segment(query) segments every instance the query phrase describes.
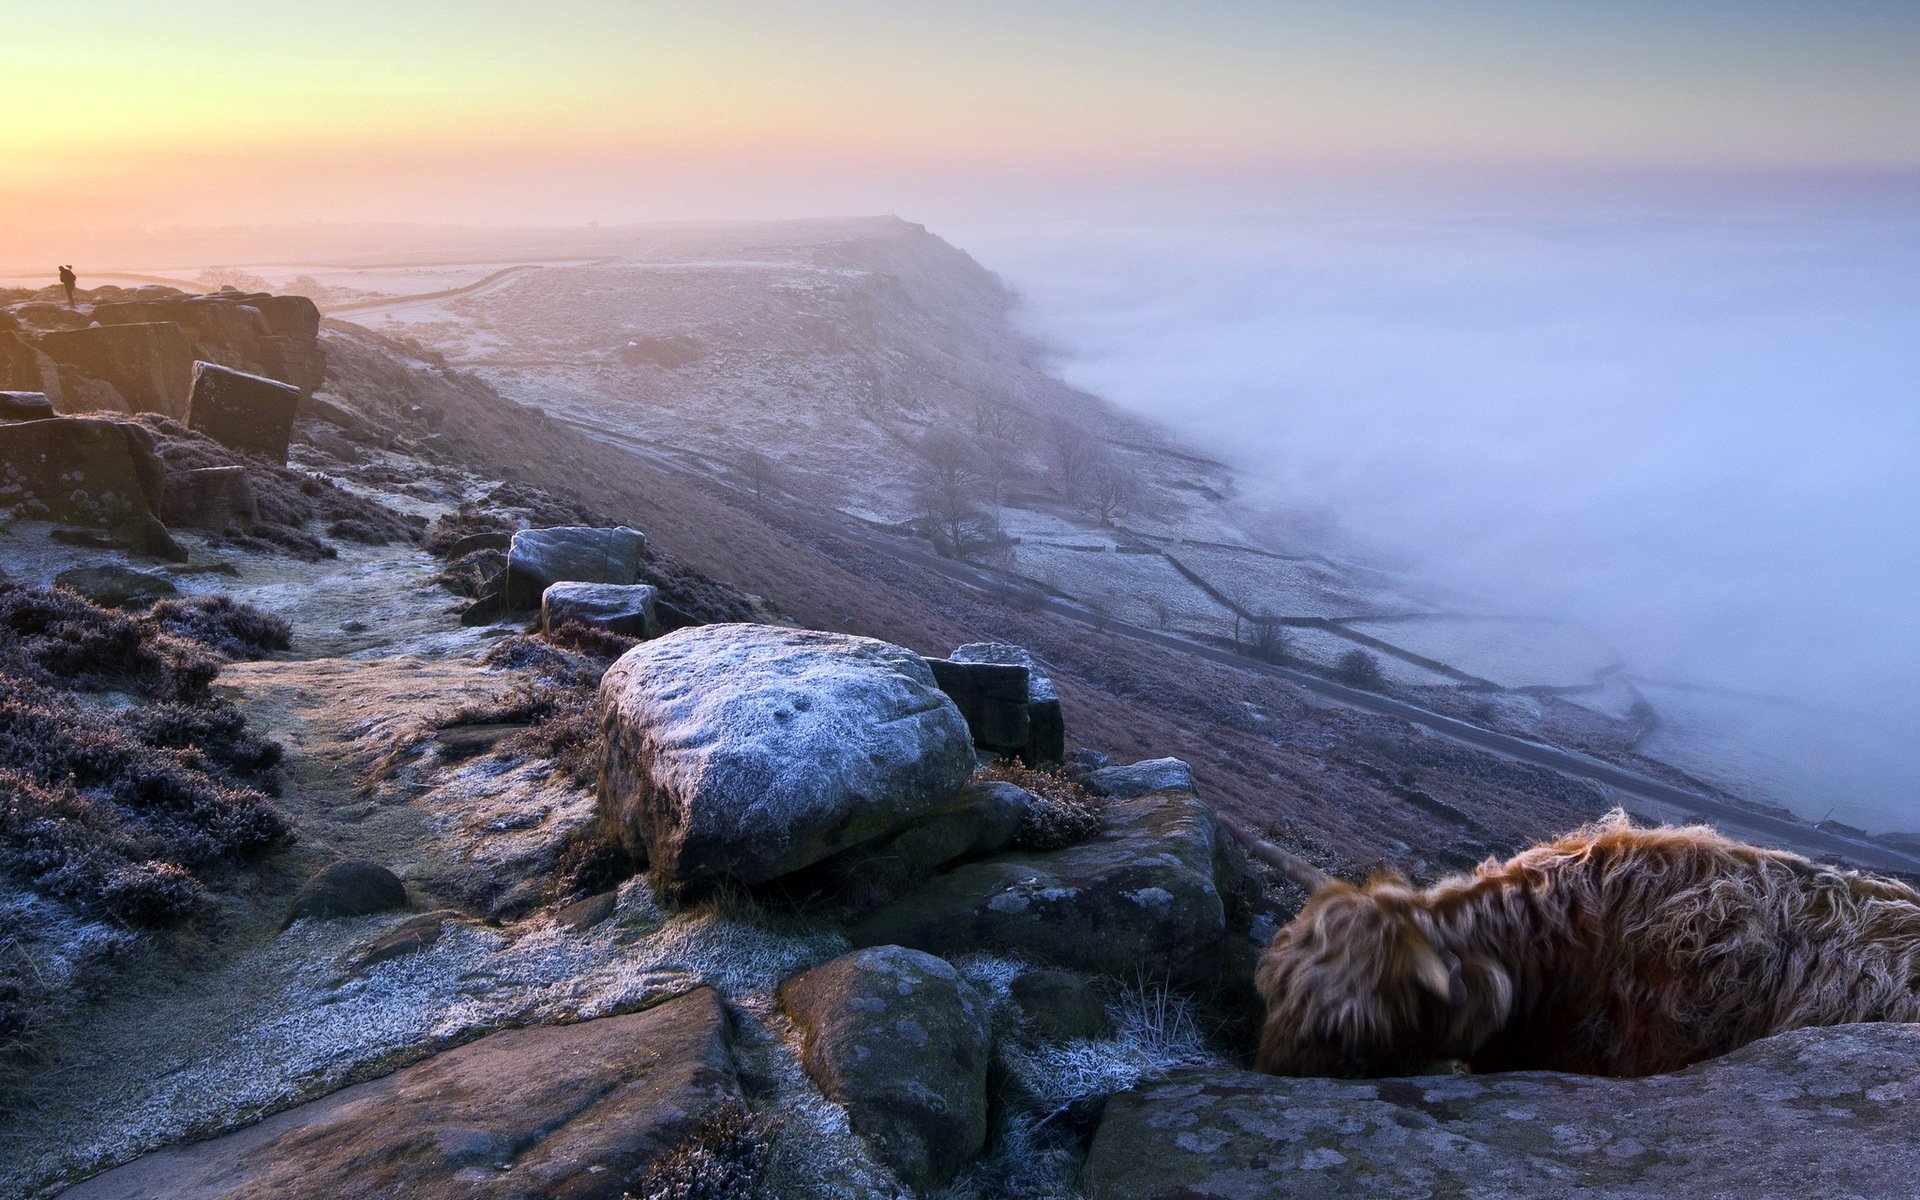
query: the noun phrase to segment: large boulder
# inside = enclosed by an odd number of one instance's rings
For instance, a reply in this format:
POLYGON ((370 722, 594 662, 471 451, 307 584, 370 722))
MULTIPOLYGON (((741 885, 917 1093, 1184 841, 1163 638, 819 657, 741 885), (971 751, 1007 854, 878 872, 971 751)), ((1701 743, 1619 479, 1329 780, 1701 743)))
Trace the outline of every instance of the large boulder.
POLYGON ((1010 749, 1030 766, 1061 763, 1065 753, 1065 726, 1060 702, 1052 681, 1023 647, 1005 643, 970 643, 958 647, 951 656, 951 662, 967 664, 998 664, 1024 667, 1026 671, 1026 737, 1024 743, 1010 749))
POLYGON ((284 464, 300 395, 298 387, 202 361, 193 364, 188 423, 191 428, 238 452, 255 455, 284 464))
POLYGON ((0 329, 0 389, 15 390, 46 395, 57 411, 70 411, 63 408, 63 395, 58 364, 17 333, 0 329))
POLYGON ((133 412, 157 412, 179 420, 186 419, 195 352, 178 324, 163 322, 84 327, 47 333, 40 340, 43 351, 57 362, 74 366, 112 386, 133 412))
POLYGON ((1109 1100, 1082 1177, 1090 1200, 1144 1200, 1196 1196, 1233 1200, 1363 1196, 1386 1200, 1457 1196, 1488 1200, 1553 1200, 1574 1195, 1624 1200, 1801 1200, 1808 1197, 1908 1197, 1920 1182, 1920 1026, 1887 1024, 1793 1031, 1671 1075, 1625 1080, 1543 1073, 1355 1081, 1279 1078, 1242 1072, 1183 1072, 1109 1100))
POLYGON ((646 856, 658 878, 670 881, 735 879, 752 885, 803 868, 830 855, 896 832, 955 806, 975 762, 966 724, 917 654, 883 642, 846 635, 752 624, 722 624, 679 630, 629 651, 605 674, 598 696, 604 735, 598 799, 603 823, 618 842, 646 856))
POLYGON ((627 528, 559 527, 516 531, 510 543, 506 588, 508 606, 516 611, 537 608, 546 589, 556 582, 575 582, 629 585, 636 583, 646 543, 643 533, 627 528))
POLYGON ((728 1020, 716 993, 703 988, 644 1011, 577 1023, 497 1032, 382 1078, 288 1110, 225 1136, 154 1152, 63 1192, 69 1200, 253 1200, 438 1200, 453 1196, 485 1200, 615 1200, 660 1152, 697 1133, 706 1119, 741 1096, 731 1057, 728 1020))
POLYGON ((969 663, 937 658, 927 660, 938 686, 952 698, 966 720, 976 745, 998 755, 1012 756, 1024 752, 1030 736, 1028 702, 1029 672, 1019 664, 969 663))
POLYGON ((287 923, 304 918, 336 918, 366 915, 406 907, 407 895, 403 882, 389 869, 370 861, 348 859, 334 862, 314 875, 297 893, 287 923))
POLYGON ((846 1108, 850 1125, 903 1181, 922 1193, 942 1186, 983 1148, 987 1131, 987 1072, 992 1050, 988 1003, 948 962, 898 945, 855 951, 787 981, 780 989, 780 1002, 802 1031, 801 1061, 824 1094, 846 1108))
POLYGON ((1165 792, 1111 804, 1103 811, 1101 831, 1089 841, 1060 850, 992 856, 957 867, 901 899, 867 913, 848 929, 855 945, 900 944, 948 957, 974 952, 1019 956, 1117 979, 1132 979, 1144 969, 1184 987, 1212 990, 1219 982, 1229 935, 1249 903, 1250 880, 1243 859, 1208 807, 1192 795, 1165 792))
POLYGON ((548 634, 570 622, 578 622, 624 636, 643 639, 654 636, 658 631, 655 610, 659 590, 651 585, 560 582, 551 585, 543 591, 540 607, 540 628, 548 634))
POLYGON ((204 295, 159 295, 95 304, 92 317, 102 325, 171 322, 180 326, 200 356, 295 386, 307 395, 324 384, 325 352, 318 339, 319 311, 308 297, 225 291, 204 295))
POLYGON ((218 532, 234 528, 249 530, 257 521, 257 502, 246 467, 234 465, 165 472, 161 517, 169 527, 206 529, 218 532))
POLYGON ((45 420, 0 423, 0 512, 10 508, 15 516, 106 530, 118 544, 164 557, 180 556, 157 515, 161 503, 164 473, 151 434, 134 423, 104 419, 63 417, 45 420))

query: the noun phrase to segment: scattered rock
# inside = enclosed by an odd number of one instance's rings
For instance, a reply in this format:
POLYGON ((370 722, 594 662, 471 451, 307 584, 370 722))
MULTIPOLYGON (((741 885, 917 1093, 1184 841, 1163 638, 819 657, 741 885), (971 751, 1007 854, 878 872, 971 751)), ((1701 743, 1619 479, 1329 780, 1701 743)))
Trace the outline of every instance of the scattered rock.
POLYGON ((1062 762, 1065 752, 1065 726, 1060 702, 1051 680, 1023 647, 1003 643, 970 643, 956 648, 951 657, 953 662, 973 664, 1007 664, 1025 667, 1027 671, 1026 705, 1027 713, 1027 734, 1024 744, 1007 748, 1030 766, 1062 762))
POLYGON ((655 1156, 693 1134, 717 1107, 740 1100, 732 1063, 727 1019, 716 993, 704 987, 645 1011, 566 1025, 503 1030, 390 1075, 280 1113, 226 1136, 154 1152, 67 1190, 67 1200, 234 1200, 270 1196, 288 1200, 440 1200, 452 1196, 489 1200, 615 1200, 655 1156))
POLYGON ((408 918, 354 955, 348 965, 348 974, 362 974, 374 965, 423 950, 438 942, 448 921, 458 920, 461 914, 448 908, 408 918))
POLYGON ((0 421, 27 421, 48 419, 56 415, 49 396, 41 392, 11 391, 0 391, 0 421))
POLYGON ((632 853, 644 853, 658 878, 680 882, 731 878, 750 884, 775 878, 955 807, 975 761, 965 722, 917 654, 883 642, 840 634, 749 624, 725 624, 680 630, 630 650, 607 672, 598 693, 604 737, 598 803, 607 832, 632 853))
POLYGON ((258 520, 257 500, 246 468, 239 466, 220 466, 165 472, 161 518, 169 527, 203 529, 217 532, 235 528, 244 531, 251 529, 258 520))
POLYGON ((111 386, 132 412, 157 412, 179 420, 186 419, 195 352, 179 326, 169 321, 87 327, 46 333, 40 340, 42 350, 58 363, 73 366, 111 386))
POLYGON ((1029 1032, 1041 1040, 1099 1039, 1112 1036, 1114 1027, 1097 982, 1083 975, 1055 969, 1036 969, 1021 974, 1010 984, 1011 998, 1029 1032))
POLYGON ((340 860, 321 870, 297 892, 287 924, 302 918, 330 918, 360 916, 405 907, 407 900, 404 884, 393 872, 377 864, 361 860, 340 860))
POLYGON ((576 932, 582 932, 598 924, 613 914, 617 905, 617 892, 607 891, 570 902, 562 906, 555 914, 555 922, 576 932))
POLYGON ((1185 793, 1161 793, 1113 803, 1103 811, 1101 832, 1089 841, 1053 852, 1000 855, 962 865, 902 899, 864 915, 848 929, 855 945, 900 944, 948 957, 974 952, 1020 956, 1114 979, 1132 979, 1145 967, 1186 988, 1211 991, 1219 985, 1231 913, 1241 913, 1252 885, 1236 849, 1204 803, 1185 793))
POLYGON ((659 590, 651 585, 561 582, 550 585, 543 592, 540 605, 540 627, 549 634, 571 620, 629 637, 646 639, 659 633, 654 612, 659 590))
POLYGON ((140 571, 114 564, 72 568, 59 573, 54 580, 55 585, 76 592, 105 607, 118 608, 145 607, 160 599, 177 594, 177 588, 171 580, 163 575, 140 571))
POLYGON ((1193 792, 1194 788, 1191 766, 1183 760, 1169 757, 1095 769, 1086 778, 1086 787, 1095 794, 1117 799, 1125 799, 1154 792, 1171 791, 1193 792))
POLYGON ((918 1191, 941 1187, 983 1147, 987 1131, 987 1071, 992 1046, 988 1004, 949 964, 930 955, 895 945, 856 951, 787 981, 780 989, 780 1001, 802 1030, 801 1061, 825 1094, 846 1108, 849 1121, 878 1158, 918 1191))
POLYGON ((187 425, 237 452, 263 457, 284 465, 294 417, 300 402, 300 389, 291 385, 202 361, 194 363, 187 425))
POLYGON ((640 532, 627 528, 562 527, 516 531, 510 541, 506 599, 514 611, 536 608, 546 588, 557 582, 635 584, 647 539, 640 532))
POLYGON ((507 551, 510 547, 512 534, 501 532, 482 532, 469 534, 452 543, 441 552, 441 556, 450 561, 456 561, 470 554, 485 550, 507 551))
POLYGON ((1413 1198, 1468 1195, 1481 1200, 1544 1200, 1577 1195, 1623 1200, 1798 1200, 1805 1197, 1911 1196, 1920 1173, 1920 1025, 1879 1024, 1792 1031, 1671 1075, 1625 1080, 1543 1073, 1356 1081, 1278 1078, 1242 1072, 1183 1072, 1109 1100, 1082 1177, 1090 1200, 1143 1200, 1182 1196, 1245 1200, 1275 1196, 1413 1198))

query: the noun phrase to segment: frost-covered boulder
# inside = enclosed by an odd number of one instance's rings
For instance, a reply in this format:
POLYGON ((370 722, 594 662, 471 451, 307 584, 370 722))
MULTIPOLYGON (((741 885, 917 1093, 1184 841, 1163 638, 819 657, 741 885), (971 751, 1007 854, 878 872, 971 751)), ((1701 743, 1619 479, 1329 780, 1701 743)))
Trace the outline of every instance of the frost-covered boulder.
POLYGON ((1161 791, 1194 791, 1191 766, 1182 759, 1167 757, 1128 764, 1105 767, 1092 771, 1086 778, 1086 787, 1095 794, 1118 799, 1124 799, 1161 791))
POLYGON ((285 463, 294 420, 300 401, 300 389, 289 384, 198 360, 193 367, 187 422, 191 428, 240 453, 257 455, 278 463, 285 463))
POLYGON ((919 1192, 939 1188, 983 1148, 987 1131, 987 1072, 992 1049, 988 1002, 949 964, 931 955, 893 945, 856 951, 788 980, 780 989, 780 1002, 802 1031, 801 1058, 807 1070, 826 1095, 846 1108, 850 1124, 868 1143, 875 1156, 919 1192))
POLYGON ((517 531, 513 536, 508 550, 507 602, 514 611, 536 608, 545 590, 555 582, 577 582, 628 585, 636 583, 646 541, 644 535, 630 528, 560 527, 517 531))
POLYGON ((543 631, 550 633, 572 620, 620 635, 644 639, 658 633, 655 609, 659 590, 651 585, 562 582, 550 585, 541 596, 540 624, 543 631))
POLYGON ((885 642, 839 634, 751 624, 722 624, 679 630, 627 652, 604 676, 598 697, 604 735, 598 800, 604 825, 626 847, 646 856, 658 878, 683 882, 727 878, 755 884, 809 866, 835 853, 890 835, 955 806, 975 763, 968 730, 955 705, 937 688, 921 656, 885 642))
POLYGON ((1627 1080, 1538 1072, 1357 1081, 1279 1078, 1243 1072, 1182 1072, 1109 1100, 1082 1177, 1089 1200, 1150 1200, 1179 1195, 1258 1200, 1273 1196, 1415 1198, 1467 1195, 1485 1200, 1549 1200, 1576 1195, 1625 1200, 1799 1200, 1806 1197, 1907 1197, 1920 1179, 1920 1025, 1884 1024, 1793 1030, 1674 1074, 1627 1080))
POLYGON ((1115 803, 1104 810, 1101 831, 1087 842, 1056 851, 996 855, 959 866, 899 900, 865 914, 848 929, 855 945, 900 944, 948 957, 974 952, 1021 957, 1120 980, 1133 979, 1143 970, 1189 988, 1213 989, 1225 965, 1228 936, 1248 908, 1251 885, 1243 857, 1205 804, 1189 794, 1161 793, 1115 803))

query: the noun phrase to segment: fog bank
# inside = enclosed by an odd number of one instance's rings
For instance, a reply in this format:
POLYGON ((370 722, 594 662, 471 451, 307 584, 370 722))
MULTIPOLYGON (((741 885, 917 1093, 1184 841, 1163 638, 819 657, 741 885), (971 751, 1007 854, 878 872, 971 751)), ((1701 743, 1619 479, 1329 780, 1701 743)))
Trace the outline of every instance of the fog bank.
POLYGON ((1249 491, 1281 505, 1329 510, 1359 541, 1499 610, 1567 615, 1614 641, 1642 676, 1788 701, 1687 701, 1686 725, 1755 729, 1747 762, 1720 773, 1818 816, 1829 809, 1878 827, 1920 828, 1920 638, 1908 616, 1920 579, 1920 191, 1903 184, 1856 189, 1722 183, 1637 194, 1627 186, 1545 196, 1521 187, 1348 186, 1176 206, 1097 219, 956 223, 951 235, 1023 292, 1028 323, 1062 352, 1061 370, 1075 383, 1162 420, 1247 469, 1249 491))

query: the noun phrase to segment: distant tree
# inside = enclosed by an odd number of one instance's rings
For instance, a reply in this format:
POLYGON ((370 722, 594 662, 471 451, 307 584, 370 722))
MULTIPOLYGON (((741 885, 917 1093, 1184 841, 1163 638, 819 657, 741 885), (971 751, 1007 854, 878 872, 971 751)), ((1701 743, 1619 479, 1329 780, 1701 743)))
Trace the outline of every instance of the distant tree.
POLYGON ((1253 657, 1269 663, 1280 663, 1291 657, 1293 646, 1293 635, 1283 622, 1283 618, 1269 610, 1264 610, 1251 619, 1251 640, 1250 647, 1253 657))
POLYGON ((982 395, 975 400, 973 416, 975 435, 984 439, 1015 440, 1024 432, 1030 416, 1022 407, 1004 399, 982 395))
POLYGON ((912 476, 913 495, 922 515, 921 522, 942 556, 967 559, 996 542, 996 522, 988 507, 990 500, 984 465, 978 449, 967 437, 952 430, 936 429, 923 436, 915 446, 920 458, 912 476))
POLYGON ((1082 480, 1095 452, 1097 442, 1086 428, 1063 417, 1055 417, 1048 423, 1045 439, 1045 450, 1055 482, 1061 492, 1070 497, 1076 496, 1082 480))
POLYGON ((1332 674, 1335 680, 1346 685, 1367 690, 1378 690, 1384 682, 1384 673, 1380 660, 1374 655, 1362 649, 1356 648, 1345 652, 1337 658, 1332 674))
POLYGON ((304 296, 321 305, 332 303, 338 298, 333 289, 322 284, 310 275, 300 275, 290 280, 280 289, 284 294, 304 296))
POLYGON ((768 493, 778 489, 780 472, 777 464, 764 452, 750 449, 737 460, 736 469, 741 479, 753 492, 756 499, 764 500, 768 493))
POLYGON ((210 290, 232 290, 244 292, 263 292, 271 290, 268 281, 262 277, 234 267, 216 266, 203 270, 195 280, 210 290))
POLYGON ((1090 454, 1081 469, 1081 477, 1077 493, 1080 507, 1104 525, 1110 525, 1131 510, 1140 492, 1138 477, 1120 458, 1104 448, 1098 448, 1090 454))

